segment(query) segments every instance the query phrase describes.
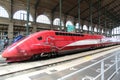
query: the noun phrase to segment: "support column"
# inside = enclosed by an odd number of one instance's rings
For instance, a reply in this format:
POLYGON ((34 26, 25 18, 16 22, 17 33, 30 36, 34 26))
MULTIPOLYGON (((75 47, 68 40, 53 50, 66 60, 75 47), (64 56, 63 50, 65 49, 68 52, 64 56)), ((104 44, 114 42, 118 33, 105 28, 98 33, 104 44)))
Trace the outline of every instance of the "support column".
POLYGON ((106 37, 107 35, 108 27, 107 29, 106 27, 105 32, 106 37))
POLYGON ((106 33, 106 30, 105 30, 107 27, 106 15, 107 15, 106 12, 106 7, 105 10, 105 21, 104 26, 105 24, 104 31, 105 29, 104 33, 106 33))
POLYGON ((110 37, 111 34, 110 33, 111 30, 109 26, 108 31, 108 36, 110 37))
POLYGON ((79 31, 79 32, 83 32, 81 28, 80 27, 80 1, 82 0, 78 0, 78 17, 79 29, 78 27, 79 31))
POLYGON ((38 32, 37 31, 37 26, 38 25, 34 24, 33 25, 32 33, 38 32))
POLYGON ((88 32, 92 34, 93 34, 92 27, 93 29, 92 24, 92 0, 90 0, 90 2, 88 3, 90 3, 89 7, 90 11, 89 9, 90 19, 90 23, 88 28, 88 32), (91 27, 91 33, 90 30, 90 25, 91 27))
POLYGON ((116 37, 117 39, 117 34, 118 30, 117 32, 117 26, 116 29, 116 37))
POLYGON ((9 23, 8 30, 8 36, 10 44, 13 39, 13 27, 14 27, 13 23, 9 23))
POLYGON ((105 35, 105 28, 103 28, 103 35, 105 35))
POLYGON ((74 27, 74 32, 76 32, 76 18, 74 16, 74 23, 73 21, 74 27))
POLYGON ((94 29, 95 25, 92 25, 91 29, 93 36, 94 34, 94 29))
POLYGON ((60 26, 59 27, 61 32, 62 28, 62 23, 61 25, 62 18, 62 0, 59 0, 60 4, 60 26))
POLYGON ((102 34, 102 29, 100 25, 100 34, 102 34))
POLYGON ((65 15, 64 18, 64 31, 67 32, 66 22, 67 20, 67 15, 65 15))
POLYGON ((101 4, 101 0, 98 0, 98 27, 97 31, 98 35, 100 31, 98 31, 99 28, 100 30, 100 25, 101 19, 100 21, 101 10, 100 12, 101 4))
POLYGON ((83 33, 83 26, 85 25, 81 24, 81 33, 83 33))
POLYGON ((98 23, 96 29, 97 27, 97 35, 99 32, 99 26, 98 23))
POLYGON ((13 19, 13 0, 11 0, 10 3, 11 7, 10 18, 11 22, 13 19))
POLYGON ((53 22, 54 18, 54 14, 55 13, 51 12, 51 24, 50 29, 53 30, 54 29, 53 26, 54 28, 53 22))
POLYGON ((113 21, 113 28, 112 26, 113 34, 114 35, 112 35, 114 39, 115 34, 114 31, 115 23, 113 21))
POLYGON ((29 35, 29 19, 30 7, 30 0, 27 0, 27 21, 26 32, 26 36, 29 35))
POLYGON ((111 27, 109 30, 109 37, 111 37, 111 27))
POLYGON ((108 38, 108 28, 106 28, 106 35, 108 38))
MULTIPOLYGON (((118 32, 120 32, 120 25, 118 25, 119 29, 118 27, 118 32)), ((120 40, 120 33, 118 33, 119 35, 118 36, 118 40, 120 40)))
POLYGON ((112 37, 112 29, 110 29, 110 37, 112 37))
POLYGON ((114 24, 113 26, 113 38, 114 36, 114 24))
POLYGON ((36 18, 37 20, 36 16, 37 18, 37 12, 35 7, 34 19, 34 23, 36 23, 36 18))

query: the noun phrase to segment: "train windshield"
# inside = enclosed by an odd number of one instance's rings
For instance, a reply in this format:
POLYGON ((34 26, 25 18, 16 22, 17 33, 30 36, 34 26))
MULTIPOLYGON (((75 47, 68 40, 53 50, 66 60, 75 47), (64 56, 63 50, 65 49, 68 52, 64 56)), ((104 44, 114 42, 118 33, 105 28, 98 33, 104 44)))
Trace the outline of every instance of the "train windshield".
POLYGON ((36 39, 41 40, 42 40, 42 37, 41 36, 36 39))

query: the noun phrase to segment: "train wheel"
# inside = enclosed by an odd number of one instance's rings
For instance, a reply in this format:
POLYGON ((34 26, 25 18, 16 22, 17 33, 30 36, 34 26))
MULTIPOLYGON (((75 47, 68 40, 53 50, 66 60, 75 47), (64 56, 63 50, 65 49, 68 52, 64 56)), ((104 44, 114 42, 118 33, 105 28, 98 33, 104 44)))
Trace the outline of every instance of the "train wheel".
POLYGON ((52 53, 48 53, 48 58, 51 58, 52 57, 52 53))
POLYGON ((53 54, 52 57, 57 57, 58 55, 58 53, 56 52, 51 53, 53 54))
POLYGON ((94 47, 90 47, 91 50, 94 50, 96 48, 94 47))
POLYGON ((34 56, 30 59, 35 60, 36 60, 40 58, 40 55, 32 55, 34 56))
POLYGON ((57 57, 58 55, 58 53, 56 52, 52 52, 48 54, 49 59, 50 58, 53 57, 57 57))

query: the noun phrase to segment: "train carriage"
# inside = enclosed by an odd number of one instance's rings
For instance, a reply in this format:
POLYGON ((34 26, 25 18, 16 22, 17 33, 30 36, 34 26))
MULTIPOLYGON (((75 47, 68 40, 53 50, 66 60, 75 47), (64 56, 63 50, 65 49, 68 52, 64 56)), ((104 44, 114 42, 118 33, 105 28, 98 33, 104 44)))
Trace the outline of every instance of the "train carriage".
POLYGON ((46 31, 37 32, 26 37, 27 38, 22 39, 19 41, 14 43, 4 50, 2 54, 3 57, 6 58, 7 62, 11 62, 27 60, 31 58, 36 58, 45 56, 49 56, 65 53, 69 53, 74 51, 78 51, 80 50, 94 48, 106 46, 115 44, 115 41, 114 43, 112 42, 104 36, 102 35, 92 35, 88 34, 74 33, 58 31, 48 30, 44 30, 46 31))

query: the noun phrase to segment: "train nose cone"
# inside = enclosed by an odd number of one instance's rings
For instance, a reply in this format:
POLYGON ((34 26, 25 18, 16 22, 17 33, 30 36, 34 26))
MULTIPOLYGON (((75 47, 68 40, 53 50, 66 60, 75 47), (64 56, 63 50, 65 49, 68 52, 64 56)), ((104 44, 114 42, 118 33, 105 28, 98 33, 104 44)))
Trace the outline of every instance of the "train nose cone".
POLYGON ((16 55, 16 50, 14 49, 7 49, 5 50, 4 50, 1 56, 5 58, 7 58, 12 57, 16 55))
POLYGON ((0 55, 4 58, 5 58, 9 57, 9 53, 6 51, 5 51, 0 55))

